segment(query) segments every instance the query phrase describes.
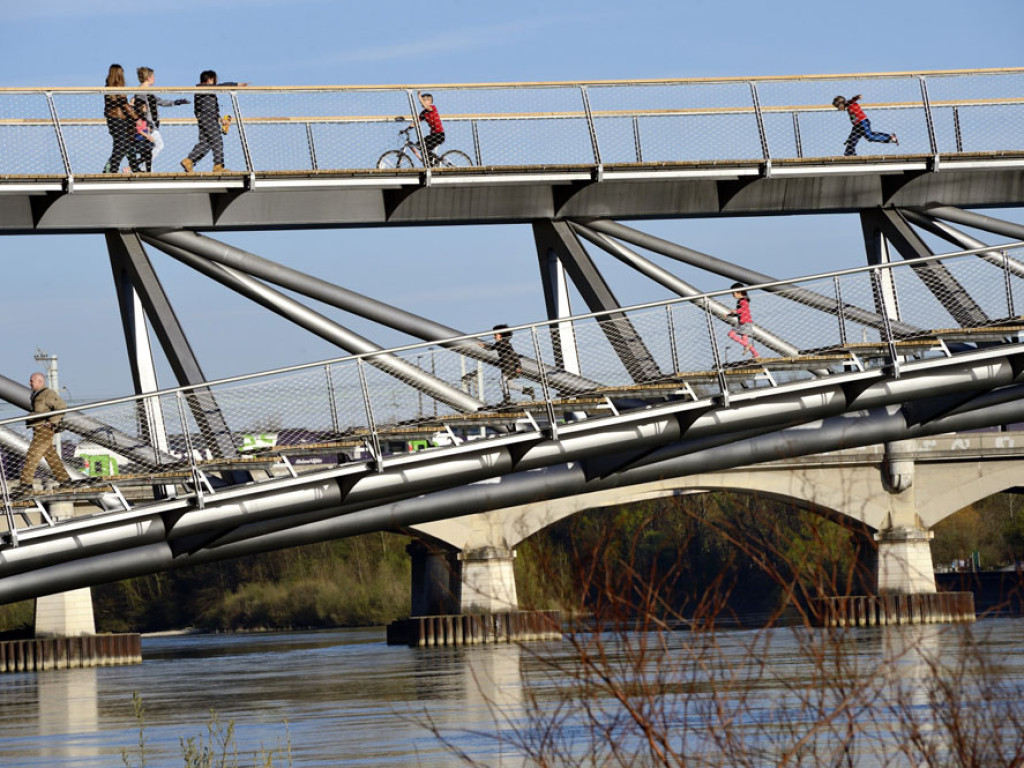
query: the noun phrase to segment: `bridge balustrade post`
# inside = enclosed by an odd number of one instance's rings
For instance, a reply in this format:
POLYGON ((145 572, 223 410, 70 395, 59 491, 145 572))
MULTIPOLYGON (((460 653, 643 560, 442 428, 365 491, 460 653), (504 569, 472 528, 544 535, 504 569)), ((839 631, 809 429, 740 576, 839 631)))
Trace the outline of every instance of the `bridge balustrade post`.
POLYGON ((598 139, 589 98, 589 94, 585 85, 580 86, 581 95, 593 152, 594 160, 600 174, 602 163, 598 139))
POLYGON ((938 171, 939 163, 939 152, 935 130, 934 121, 927 89, 926 77, 920 75, 919 82, 922 99, 922 103, 925 113, 926 125, 929 141, 930 150, 933 156, 933 171, 938 171))
POLYGON ((237 95, 235 92, 230 92, 231 103, 235 113, 239 138, 246 168, 249 173, 254 173, 255 169, 253 164, 249 147, 246 136, 244 120, 238 104, 237 95))

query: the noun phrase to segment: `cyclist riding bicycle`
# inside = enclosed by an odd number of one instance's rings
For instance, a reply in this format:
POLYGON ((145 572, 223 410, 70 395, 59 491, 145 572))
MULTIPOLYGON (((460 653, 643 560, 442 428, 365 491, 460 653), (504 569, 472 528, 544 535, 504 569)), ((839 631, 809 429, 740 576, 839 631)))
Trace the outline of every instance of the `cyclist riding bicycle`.
POLYGON ((419 99, 424 108, 419 115, 420 120, 426 122, 430 129, 430 133, 423 139, 428 155, 429 164, 434 165, 438 163, 439 159, 434 150, 445 141, 445 133, 439 113, 433 102, 433 94, 417 92, 419 99))

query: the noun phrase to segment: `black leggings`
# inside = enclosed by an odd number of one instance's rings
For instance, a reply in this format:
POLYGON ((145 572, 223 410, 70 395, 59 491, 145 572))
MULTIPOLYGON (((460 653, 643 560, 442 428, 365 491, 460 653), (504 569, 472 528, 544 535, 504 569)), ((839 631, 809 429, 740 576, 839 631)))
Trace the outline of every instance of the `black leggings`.
POLYGON ((445 135, 443 131, 439 133, 431 133, 424 137, 424 143, 429 156, 436 157, 434 150, 445 141, 445 135))
POLYGON ((121 161, 126 157, 133 172, 139 172, 139 163, 132 145, 134 134, 134 121, 130 118, 117 118, 107 117, 107 127, 112 140, 112 152, 104 168, 103 173, 119 173, 121 161))

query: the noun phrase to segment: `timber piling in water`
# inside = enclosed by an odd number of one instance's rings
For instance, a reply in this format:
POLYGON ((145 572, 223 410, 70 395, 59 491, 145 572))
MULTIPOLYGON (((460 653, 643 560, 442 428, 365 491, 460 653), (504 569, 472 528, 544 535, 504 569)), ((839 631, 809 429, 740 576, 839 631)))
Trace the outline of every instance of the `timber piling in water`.
POLYGON ((19 672, 121 665, 142 663, 141 635, 137 633, 127 633, 19 639, 0 641, 0 672, 19 672))
POLYGON ((419 616, 397 620, 387 626, 387 644, 392 645, 406 645, 413 647, 468 645, 562 639, 560 611, 518 611, 501 613, 483 613, 419 616))
POLYGON ((815 616, 817 625, 828 627, 846 627, 971 622, 975 620, 974 598, 972 592, 936 592, 916 594, 830 597, 815 601, 817 612, 815 616))

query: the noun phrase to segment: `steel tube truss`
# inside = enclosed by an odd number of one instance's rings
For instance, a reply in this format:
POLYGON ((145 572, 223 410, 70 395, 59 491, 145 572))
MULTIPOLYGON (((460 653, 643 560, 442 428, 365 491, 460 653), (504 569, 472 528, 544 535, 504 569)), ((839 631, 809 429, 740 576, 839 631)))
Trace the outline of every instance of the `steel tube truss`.
MULTIPOLYGON (((141 238, 161 251, 170 246, 266 281, 420 339, 431 341, 446 341, 445 346, 467 357, 495 365, 499 362, 497 353, 479 344, 478 340, 467 340, 464 333, 402 309, 357 293, 345 288, 199 234, 182 232, 142 232, 141 238)), ((594 388, 598 383, 552 367, 546 374, 556 386, 581 390, 594 388)), ((525 354, 522 361, 525 376, 536 381, 540 378, 538 363, 525 354)))
MULTIPOLYGON (((624 263, 683 297, 693 297, 703 295, 701 291, 644 258, 607 236, 580 224, 570 223, 573 230, 624 263)), ((766 329, 760 327, 755 324, 750 333, 753 338, 781 355, 794 356, 799 353, 799 349, 766 329)), ((707 312, 723 322, 728 322, 733 309, 720 301, 704 300, 700 304, 707 312)))

